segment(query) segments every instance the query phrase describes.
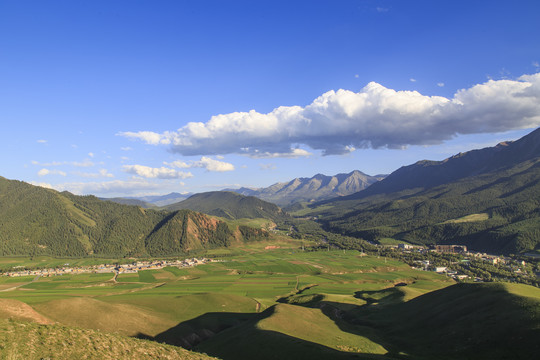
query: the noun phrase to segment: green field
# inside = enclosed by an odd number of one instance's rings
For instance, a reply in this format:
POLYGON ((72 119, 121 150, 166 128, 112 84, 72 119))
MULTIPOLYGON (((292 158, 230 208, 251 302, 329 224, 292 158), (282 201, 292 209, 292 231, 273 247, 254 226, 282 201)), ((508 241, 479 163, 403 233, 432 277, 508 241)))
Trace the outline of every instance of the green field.
MULTIPOLYGON (((330 251, 306 252, 280 244, 261 243, 231 250, 213 262, 195 267, 183 268, 170 267, 131 274, 120 274, 114 281, 113 274, 86 274, 39 278, 14 278, 0 277, 0 286, 8 291, 0 291, 0 299, 5 305, 0 317, 17 321, 41 321, 147 339, 198 350, 223 359, 250 359, 262 348, 268 348, 281 357, 308 358, 400 358, 396 339, 385 334, 377 325, 359 322, 355 319, 371 319, 435 292, 455 286, 453 281, 442 275, 412 269, 407 265, 395 260, 366 256, 356 251, 330 251)), ((540 297, 536 288, 512 284, 507 286, 507 293, 537 302, 540 297)), ((65 263, 65 259, 39 259, 44 263, 65 263)))

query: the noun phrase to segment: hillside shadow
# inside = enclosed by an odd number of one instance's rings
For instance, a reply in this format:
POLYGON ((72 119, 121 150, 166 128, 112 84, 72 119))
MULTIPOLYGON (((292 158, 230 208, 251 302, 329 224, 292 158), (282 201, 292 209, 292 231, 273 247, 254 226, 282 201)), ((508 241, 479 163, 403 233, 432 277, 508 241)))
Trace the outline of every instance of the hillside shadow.
POLYGON ((153 337, 141 333, 136 336, 138 338, 150 340, 190 349, 202 342, 229 328, 239 325, 259 315, 255 313, 241 313, 215 312, 213 313, 207 313, 193 319, 182 322, 175 326, 153 337))
POLYGON ((271 307, 260 313, 207 313, 193 319, 181 323, 153 337, 141 333, 136 337, 182 347, 194 351, 200 352, 226 360, 273 360, 296 359, 300 360, 327 359, 369 359, 378 360, 411 359, 405 356, 396 356, 389 354, 382 355, 350 352, 337 350, 317 343, 298 338, 274 331, 262 329, 256 325, 261 321, 273 315, 276 307, 271 307))
POLYGON ((372 291, 359 291, 355 292, 354 297, 366 301, 366 305, 381 304, 387 304, 403 302, 405 296, 404 292, 395 287, 385 289, 372 291))

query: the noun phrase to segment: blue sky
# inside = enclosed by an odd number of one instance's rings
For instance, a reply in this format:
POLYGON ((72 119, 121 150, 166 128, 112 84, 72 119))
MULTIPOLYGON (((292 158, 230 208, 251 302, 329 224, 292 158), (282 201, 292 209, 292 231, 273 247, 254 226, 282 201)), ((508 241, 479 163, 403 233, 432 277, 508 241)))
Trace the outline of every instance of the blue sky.
POLYGON ((372 175, 389 172, 421 159, 440 160, 459 152, 518 138, 540 125, 540 1, 408 1, 404 0, 270 1, 74 1, 4 1, 0 2, 0 100, 2 176, 80 194, 123 196, 206 191, 238 186, 268 186, 276 182, 323 173, 331 175, 357 169, 372 175))

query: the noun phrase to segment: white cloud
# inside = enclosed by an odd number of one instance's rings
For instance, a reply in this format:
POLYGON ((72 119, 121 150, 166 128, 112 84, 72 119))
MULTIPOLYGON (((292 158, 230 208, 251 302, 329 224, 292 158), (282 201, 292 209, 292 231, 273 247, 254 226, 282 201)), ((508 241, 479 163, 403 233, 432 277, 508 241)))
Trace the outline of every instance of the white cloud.
POLYGON ((37 140, 37 143, 42 143, 43 144, 47 143, 47 140, 39 139, 41 140, 37 140))
MULTIPOLYGON (((77 195, 96 194, 131 194, 143 191, 152 191, 163 190, 163 184, 150 182, 144 179, 134 179, 125 181, 123 180, 118 180, 102 182, 74 182, 61 184, 51 185, 50 188, 53 188, 58 191, 68 191, 77 195)), ((175 187, 182 184, 175 183, 175 187)))
POLYGON ((276 152, 272 153, 267 151, 268 152, 261 152, 257 150, 251 153, 249 149, 246 150, 250 157, 255 158, 290 158, 307 157, 313 155, 313 154, 303 149, 297 148, 289 150, 291 151, 285 152, 280 153, 276 152))
POLYGON ((49 163, 41 163, 37 161, 33 160, 31 162, 33 165, 45 167, 58 166, 59 166, 66 164, 62 162, 58 162, 54 161, 49 163))
POLYGON ((68 175, 64 172, 59 170, 51 170, 44 168, 40 170, 37 172, 38 176, 55 175, 65 176, 68 175))
POLYGON ((440 87, 444 87, 445 85, 445 83, 441 82, 437 83, 437 86, 440 87))
POLYGON ((149 131, 142 131, 138 132, 120 132, 119 135, 124 136, 129 138, 133 138, 141 140, 149 144, 155 145, 162 144, 166 145, 170 143, 170 137, 174 134, 169 134, 169 132, 165 132, 164 134, 159 134, 149 131))
POLYGON ((409 81, 412 82, 416 82, 417 80, 413 78, 410 78, 409 81))
POLYGON ((54 189, 52 185, 48 183, 38 182, 30 181, 32 182, 29 182, 31 185, 38 186, 49 189, 54 189))
POLYGON ((219 172, 223 172, 231 171, 235 170, 233 164, 217 160, 212 159, 208 157, 203 156, 200 161, 196 162, 197 166, 200 167, 207 169, 208 171, 219 172))
POLYGON ((94 153, 90 152, 89 151, 88 155, 91 159, 92 158, 94 157, 94 153))
POLYGON ((189 163, 184 162, 179 160, 169 163, 165 162, 164 164, 170 166, 178 168, 204 168, 209 171, 214 172, 223 172, 232 171, 235 169, 233 164, 203 156, 200 161, 193 161, 189 163))
POLYGON ((183 178, 181 179, 189 178, 193 176, 190 172, 183 172, 168 168, 164 167, 156 168, 140 165, 124 165, 123 168, 125 172, 137 175, 146 178, 170 179, 174 179, 183 178))
POLYGON ((91 167, 95 165, 92 161, 91 161, 87 159, 81 162, 75 162, 77 161, 69 162, 65 161, 61 162, 56 161, 45 163, 41 163, 37 161, 33 160, 31 162, 33 165, 47 167, 61 166, 68 165, 79 167, 91 167))
POLYGON ((105 169, 101 169, 96 173, 83 173, 79 172, 75 173, 77 175, 81 177, 90 178, 112 178, 115 176, 114 175, 110 173, 105 169))
POLYGON ((125 132, 118 135, 143 140, 150 144, 168 144, 172 151, 185 155, 212 155, 234 153, 256 156, 261 153, 290 155, 291 149, 303 144, 315 150, 322 150, 325 155, 349 153, 352 148, 401 148, 411 145, 428 145, 439 144, 460 134, 490 133, 535 127, 540 125, 540 73, 522 76, 516 80, 492 80, 458 91, 453 98, 423 95, 416 91, 395 91, 372 81, 357 93, 346 90, 328 91, 306 106, 281 106, 264 115, 255 111, 230 113, 213 116, 207 123, 191 122, 174 132, 167 132, 160 134, 147 131, 137 133, 125 132))
POLYGON ((129 151, 134 150, 130 147, 121 147, 121 150, 125 151, 129 151))

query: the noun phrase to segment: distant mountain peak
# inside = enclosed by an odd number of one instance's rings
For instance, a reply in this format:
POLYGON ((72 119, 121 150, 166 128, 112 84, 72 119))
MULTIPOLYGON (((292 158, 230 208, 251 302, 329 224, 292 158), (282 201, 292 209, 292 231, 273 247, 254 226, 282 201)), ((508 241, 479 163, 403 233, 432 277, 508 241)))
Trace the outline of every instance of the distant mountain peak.
POLYGON ((300 202, 309 202, 318 201, 351 194, 362 190, 385 177, 384 175, 370 176, 358 170, 355 170, 349 173, 341 173, 333 176, 329 176, 319 173, 310 178, 302 177, 293 179, 287 182, 279 183, 274 184, 266 188, 253 189, 241 188, 234 191, 243 195, 250 195, 283 206, 287 206, 293 203, 300 202))

